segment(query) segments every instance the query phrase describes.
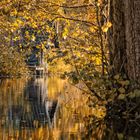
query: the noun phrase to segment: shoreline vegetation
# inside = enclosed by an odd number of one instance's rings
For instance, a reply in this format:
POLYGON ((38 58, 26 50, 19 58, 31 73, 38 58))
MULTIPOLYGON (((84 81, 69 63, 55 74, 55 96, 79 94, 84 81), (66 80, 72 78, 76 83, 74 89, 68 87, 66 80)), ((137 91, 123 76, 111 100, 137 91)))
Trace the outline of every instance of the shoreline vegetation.
POLYGON ((2 45, 0 47, 1 52, 0 55, 0 77, 11 77, 15 76, 15 77, 28 74, 29 72, 29 70, 25 62, 25 56, 17 51, 18 50, 12 47, 9 47, 2 45))

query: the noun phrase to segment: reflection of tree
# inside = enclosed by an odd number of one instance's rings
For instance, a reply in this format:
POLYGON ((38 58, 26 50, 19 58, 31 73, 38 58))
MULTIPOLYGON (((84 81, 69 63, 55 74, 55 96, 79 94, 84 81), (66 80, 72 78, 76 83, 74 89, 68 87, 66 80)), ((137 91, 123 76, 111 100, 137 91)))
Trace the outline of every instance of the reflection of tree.
POLYGON ((24 127, 38 127, 47 123, 48 123, 50 127, 53 120, 54 115, 57 104, 57 101, 49 101, 47 95, 48 95, 47 86, 46 82, 48 81, 43 78, 35 78, 37 79, 32 79, 28 81, 28 85, 25 89, 24 95, 25 93, 25 98, 26 98, 29 105, 30 106, 25 105, 23 111, 24 109, 21 119, 21 123, 20 125, 24 127))
POLYGON ((42 78, 39 78, 35 79, 30 79, 27 83, 27 80, 20 79, 14 80, 5 80, 1 83, 0 94, 0 101, 1 99, 0 105, 0 109, 1 113, 0 117, 1 121, 0 123, 3 127, 0 129, 9 129, 9 132, 15 131, 15 128, 19 130, 25 128, 37 128, 41 126, 42 125, 49 124, 50 128, 53 121, 53 119, 55 111, 57 104, 57 100, 54 101, 48 100, 47 94, 47 79, 42 78))
MULTIPOLYGON (((16 111, 17 110, 22 111, 21 105, 22 106, 24 105, 23 94, 24 88, 27 82, 27 79, 22 78, 20 79, 5 79, 0 81, 0 112, 1 116, 0 114, 0 139, 5 138, 5 140, 7 130, 8 128, 10 133, 12 130, 11 126, 13 126, 13 122, 11 120, 11 124, 9 120, 11 115, 12 118, 13 113, 13 109, 14 107, 16 111), (9 119, 8 118, 9 116, 9 119)), ((17 116, 17 114, 14 115, 17 116)))

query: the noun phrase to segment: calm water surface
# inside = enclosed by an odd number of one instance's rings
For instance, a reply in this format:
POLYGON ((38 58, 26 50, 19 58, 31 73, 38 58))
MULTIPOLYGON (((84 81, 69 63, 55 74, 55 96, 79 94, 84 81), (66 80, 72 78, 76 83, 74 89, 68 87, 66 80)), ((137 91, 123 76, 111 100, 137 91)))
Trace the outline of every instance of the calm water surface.
POLYGON ((31 78, 7 79, 0 80, 0 140, 95 140, 110 139, 121 138, 122 134, 113 133, 113 130, 109 130, 108 133, 104 130, 108 130, 107 126, 105 124, 102 120, 102 118, 105 114, 105 109, 97 106, 91 109, 87 104, 88 96, 83 94, 76 88, 70 85, 66 80, 62 80, 56 77, 46 77, 40 78, 35 77, 31 78))
POLYGON ((82 113, 84 112, 85 114, 89 112, 87 105, 83 108, 84 104, 85 104, 86 98, 82 96, 78 89, 71 86, 65 81, 55 77, 47 77, 45 78, 34 78, 26 79, 22 78, 18 79, 5 79, 0 81, 0 139, 3 140, 15 139, 24 140, 45 140, 52 139, 56 140, 63 139, 81 139, 81 136, 84 131, 84 122, 82 113), (85 112, 83 109, 85 108, 85 112))

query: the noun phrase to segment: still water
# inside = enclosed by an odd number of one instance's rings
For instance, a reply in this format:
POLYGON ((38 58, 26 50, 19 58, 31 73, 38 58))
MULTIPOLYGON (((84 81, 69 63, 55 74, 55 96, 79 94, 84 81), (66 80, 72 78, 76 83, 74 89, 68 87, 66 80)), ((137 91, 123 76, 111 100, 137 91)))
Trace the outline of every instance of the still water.
POLYGON ((114 132, 113 127, 110 130, 105 123, 103 118, 105 115, 105 108, 97 106, 91 108, 88 106, 89 96, 84 94, 79 89, 71 85, 65 80, 55 77, 41 77, 43 78, 35 77, 31 78, 7 79, 0 80, 0 140, 100 140, 105 139, 110 140, 115 139, 119 139, 123 138, 123 134, 114 132))
POLYGON ((86 104, 87 97, 84 95, 82 95, 78 89, 70 85, 67 81, 54 77, 48 77, 38 78, 32 77, 34 78, 5 79, 0 81, 0 140, 48 140, 69 140, 67 139, 77 140, 82 138, 82 134, 85 130, 83 117, 91 111, 86 104))

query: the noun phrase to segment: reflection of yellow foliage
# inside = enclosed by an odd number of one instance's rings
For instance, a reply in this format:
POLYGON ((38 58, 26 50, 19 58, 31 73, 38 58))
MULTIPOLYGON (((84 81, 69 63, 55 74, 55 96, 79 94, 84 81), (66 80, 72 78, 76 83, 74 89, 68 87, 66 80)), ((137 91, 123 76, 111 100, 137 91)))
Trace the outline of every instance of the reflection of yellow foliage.
POLYGON ((65 81, 60 79, 56 77, 50 77, 48 80, 48 95, 49 99, 53 99, 56 100, 59 95, 63 92, 63 86, 65 82, 65 81))
MULTIPOLYGON (((37 129, 33 130, 30 130, 26 129, 13 131, 12 136, 16 136, 17 140, 19 137, 26 140, 27 139, 36 140, 49 140, 47 139, 54 140, 59 140, 63 135, 63 138, 66 134, 68 140, 72 139, 71 138, 71 133, 77 139, 81 140, 81 133, 85 132, 84 127, 85 123, 82 119, 86 116, 92 115, 90 116, 95 115, 97 118, 102 119, 105 115, 106 110, 104 106, 97 106, 93 109, 88 106, 87 104, 88 96, 84 94, 80 94, 82 93, 78 88, 74 87, 67 82, 56 77, 50 77, 48 80, 48 87, 47 86, 47 79, 41 79, 39 80, 44 80, 44 87, 47 87, 48 89, 48 99, 54 100, 58 99, 59 105, 58 111, 55 113, 56 121, 54 121, 54 128, 50 129, 49 129, 47 125, 44 127, 39 127, 39 123, 36 119, 34 122, 34 127, 37 129), (26 136, 30 133, 30 138, 26 136)), ((17 94, 13 97, 15 103, 18 103, 19 99, 19 97, 23 97, 23 90, 27 81, 25 80, 27 79, 21 79, 20 81, 18 80, 9 80, 5 81, 4 86, 0 87, 0 92, 3 93, 3 101, 6 101, 6 99, 9 95, 5 94, 8 88, 8 90, 10 94, 10 90, 14 90, 15 93, 19 93, 17 96, 17 94), (4 91, 3 87, 6 86, 4 91)), ((8 134, 6 134, 6 138, 8 139, 8 134)), ((78 86, 82 86, 80 83, 78 86)), ((1 135, 0 133, 0 137, 1 139, 1 135)))
POLYGON ((100 119, 105 117, 106 113, 106 108, 103 106, 96 106, 96 107, 92 109, 93 114, 98 118, 100 118, 100 119))
POLYGON ((38 137, 41 139, 43 131, 43 130, 42 126, 40 129, 39 127, 38 137))

